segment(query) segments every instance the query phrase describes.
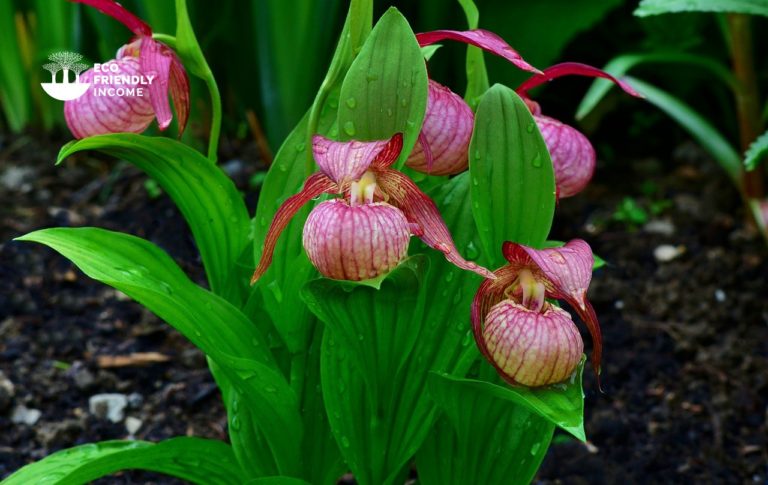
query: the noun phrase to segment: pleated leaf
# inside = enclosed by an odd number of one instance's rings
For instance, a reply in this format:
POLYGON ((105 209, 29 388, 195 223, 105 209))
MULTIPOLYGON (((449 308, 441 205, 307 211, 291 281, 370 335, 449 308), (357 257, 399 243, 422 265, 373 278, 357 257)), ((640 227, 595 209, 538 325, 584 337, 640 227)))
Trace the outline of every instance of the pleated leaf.
POLYGON ((495 85, 486 92, 479 104, 475 119, 475 128, 470 145, 470 164, 472 210, 478 229, 484 252, 489 255, 490 267, 495 268, 505 264, 500 249, 506 240, 539 248, 545 241, 550 229, 555 209, 555 187, 552 163, 545 143, 528 108, 523 101, 513 90, 501 85, 495 85))

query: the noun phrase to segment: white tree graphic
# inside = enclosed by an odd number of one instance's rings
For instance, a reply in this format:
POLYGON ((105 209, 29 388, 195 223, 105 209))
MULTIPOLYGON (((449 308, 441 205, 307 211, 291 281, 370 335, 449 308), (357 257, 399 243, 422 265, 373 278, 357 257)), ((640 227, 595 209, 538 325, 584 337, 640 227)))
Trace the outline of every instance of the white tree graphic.
POLYGON ((61 69, 61 67, 56 63, 47 63, 42 66, 43 68, 51 73, 52 77, 52 83, 56 83, 56 75, 61 69))
POLYGON ((85 71, 90 67, 86 64, 82 63, 77 63, 71 66, 71 68, 74 73, 75 71, 76 78, 75 83, 79 83, 80 81, 80 76, 81 72, 85 71))
MULTIPOLYGON (((63 71, 63 82, 67 85, 69 82, 69 70, 75 70, 73 67, 79 64, 83 57, 81 54, 68 51, 55 52, 49 56, 49 60, 58 65, 63 71)), ((79 72, 76 71, 76 76, 79 80, 79 72)), ((79 71, 82 72, 83 68, 79 71)))

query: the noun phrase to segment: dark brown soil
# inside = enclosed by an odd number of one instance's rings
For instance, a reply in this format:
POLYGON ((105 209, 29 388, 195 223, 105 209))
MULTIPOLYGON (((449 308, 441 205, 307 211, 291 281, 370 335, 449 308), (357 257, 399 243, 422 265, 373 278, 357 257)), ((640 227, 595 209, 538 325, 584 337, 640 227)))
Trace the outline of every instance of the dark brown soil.
MULTIPOLYGON (((693 146, 685 145, 663 159, 632 160, 599 168, 595 180, 585 194, 561 201, 552 237, 559 239, 582 237, 610 264, 596 274, 589 294, 602 323, 604 339, 603 394, 595 392, 595 378, 586 375, 586 430, 591 443, 587 447, 559 434, 537 478, 539 483, 768 483, 768 253, 758 236, 746 227, 737 196, 722 173, 693 146), (640 206, 658 211, 649 226, 615 221, 614 211, 628 195, 640 206), (682 249, 682 254, 667 263, 655 260, 654 250, 665 243, 682 249)), ((125 165, 84 155, 59 167, 52 166, 59 142, 39 142, 37 136, 0 139, 0 183, 0 199, 0 369, 16 390, 5 400, 0 389, 0 477, 55 450, 90 441, 127 438, 126 425, 95 418, 88 411, 88 397, 102 392, 139 393, 141 400, 125 412, 143 422, 135 437, 152 441, 185 434, 226 440, 226 422, 219 395, 208 373, 203 356, 174 331, 117 292, 92 281, 52 251, 35 244, 8 242, 11 238, 41 227, 93 225, 128 232, 151 240, 167 250, 194 279, 201 282, 200 263, 185 224, 165 195, 150 199, 141 173, 125 165), (136 352, 160 352, 171 360, 142 367, 99 368, 98 356, 127 355, 136 352), (42 411, 35 426, 11 423, 11 412, 19 404, 42 411)), ((249 147, 225 147, 223 159, 243 190, 257 163, 249 147)), ((179 483, 150 474, 127 473, 103 483, 179 483)))

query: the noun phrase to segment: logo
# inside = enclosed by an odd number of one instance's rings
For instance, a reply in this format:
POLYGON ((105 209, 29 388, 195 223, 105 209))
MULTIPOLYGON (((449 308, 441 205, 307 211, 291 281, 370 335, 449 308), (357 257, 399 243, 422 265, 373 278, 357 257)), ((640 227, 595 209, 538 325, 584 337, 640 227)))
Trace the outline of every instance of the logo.
POLYGON ((87 92, 91 83, 80 83, 80 74, 90 67, 86 64, 81 62, 83 58, 82 54, 66 51, 52 53, 48 58, 51 62, 43 65, 43 68, 51 73, 51 83, 40 83, 46 93, 57 100, 65 101, 77 99, 87 92), (74 73, 74 83, 70 82, 70 71, 74 73), (60 82, 56 79, 59 72, 63 73, 60 77, 60 82))

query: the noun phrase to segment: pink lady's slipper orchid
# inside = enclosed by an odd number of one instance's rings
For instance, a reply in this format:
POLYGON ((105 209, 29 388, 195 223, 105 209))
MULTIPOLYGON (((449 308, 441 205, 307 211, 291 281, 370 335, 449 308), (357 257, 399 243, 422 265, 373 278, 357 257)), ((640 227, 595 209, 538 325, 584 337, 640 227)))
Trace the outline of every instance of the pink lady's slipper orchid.
POLYGON ((519 86, 516 91, 527 102, 550 153, 555 175, 558 197, 563 198, 572 196, 584 189, 593 176, 596 160, 595 151, 588 139, 579 131, 553 118, 542 115, 539 105, 528 97, 527 91, 544 83, 565 75, 574 75, 605 78, 614 82, 630 95, 643 97, 626 83, 599 69, 581 63, 568 62, 550 66, 540 74, 533 76, 519 86))
MULTIPOLYGON (((471 109, 463 99, 446 87, 429 79, 428 92, 428 101, 424 120, 418 140, 406 163, 412 169, 434 175, 451 175, 466 171, 468 164, 467 154, 474 124, 474 115, 471 109)), ((529 64, 510 46, 502 38, 491 32, 479 29, 467 31, 442 30, 417 34, 417 40, 422 47, 447 39, 454 40, 476 46, 506 59, 521 69, 532 72, 540 72, 529 64)))
POLYGON ((313 152, 320 171, 310 176, 299 193, 287 199, 277 211, 266 236, 262 255, 251 282, 256 282, 269 267, 278 238, 291 219, 306 203, 324 193, 342 194, 342 197, 321 202, 310 213, 303 229, 303 244, 309 258, 320 273, 329 278, 358 281, 376 277, 392 270, 406 255, 411 234, 418 236, 425 244, 445 254, 446 259, 460 268, 473 271, 487 278, 495 277, 490 271, 461 257, 434 203, 410 179, 400 172, 389 168, 397 159, 402 149, 402 134, 397 134, 387 141, 362 142, 358 141, 336 142, 318 135, 313 137, 313 152))
POLYGON ((549 302, 547 298, 565 300, 578 314, 588 327, 593 341, 592 365, 598 376, 602 347, 600 328, 594 310, 585 295, 591 279, 594 259, 589 245, 581 240, 573 240, 562 247, 539 250, 509 242, 504 244, 503 253, 509 264, 493 272, 497 279, 484 281, 479 288, 472 305, 472 323, 474 336, 480 350, 506 381, 514 385, 537 387, 561 382, 572 374, 579 362, 583 351, 583 342, 570 314, 549 302))
POLYGON ((74 136, 79 139, 98 134, 126 132, 139 133, 144 131, 156 117, 161 130, 166 129, 173 119, 169 99, 169 93, 178 117, 179 135, 184 131, 189 113, 189 78, 178 56, 166 45, 153 39, 151 27, 113 0, 72 0, 94 7, 122 23, 137 36, 129 43, 120 48, 115 59, 103 64, 98 73, 92 68, 81 75, 80 81, 92 85, 81 98, 65 102, 64 112, 67 124, 74 136))

